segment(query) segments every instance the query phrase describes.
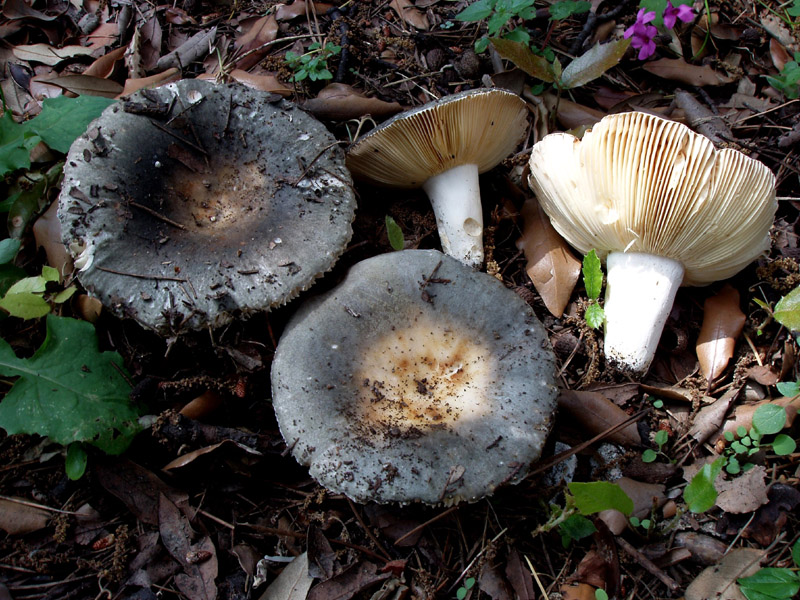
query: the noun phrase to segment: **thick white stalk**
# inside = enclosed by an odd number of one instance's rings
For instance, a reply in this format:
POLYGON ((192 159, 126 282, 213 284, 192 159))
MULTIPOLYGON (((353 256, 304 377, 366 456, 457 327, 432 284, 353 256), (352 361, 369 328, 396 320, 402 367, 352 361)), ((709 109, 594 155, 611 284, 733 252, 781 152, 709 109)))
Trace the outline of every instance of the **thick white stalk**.
POLYGON ((482 240, 483 224, 478 173, 477 165, 470 164, 454 167, 431 178, 424 184, 423 188, 429 197, 435 214, 442 248, 445 253, 472 267, 478 268, 483 262, 483 245, 482 240))
POLYGON ((682 283, 684 272, 682 264, 676 260, 645 253, 633 253, 613 252, 607 256, 607 284, 604 310, 606 318, 605 337, 605 354, 608 359, 635 372, 644 373, 648 369, 653 358, 667 318, 671 310, 677 290, 682 283))

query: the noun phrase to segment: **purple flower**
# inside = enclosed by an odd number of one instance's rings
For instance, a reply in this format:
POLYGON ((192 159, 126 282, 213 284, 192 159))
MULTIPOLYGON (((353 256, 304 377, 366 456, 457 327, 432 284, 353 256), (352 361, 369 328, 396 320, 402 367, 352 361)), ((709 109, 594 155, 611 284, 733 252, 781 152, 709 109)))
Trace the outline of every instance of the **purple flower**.
POLYGON ((632 38, 631 47, 639 49, 638 60, 644 60, 650 56, 655 52, 656 45, 653 39, 657 33, 656 26, 646 25, 655 19, 655 12, 646 12, 646 9, 643 8, 638 11, 636 22, 624 32, 624 39, 632 38))
POLYGON ((665 28, 670 29, 675 26, 677 18, 683 22, 691 22, 695 17, 693 8, 689 5, 683 4, 676 8, 672 4, 671 0, 668 0, 666 9, 663 14, 663 21, 665 28))

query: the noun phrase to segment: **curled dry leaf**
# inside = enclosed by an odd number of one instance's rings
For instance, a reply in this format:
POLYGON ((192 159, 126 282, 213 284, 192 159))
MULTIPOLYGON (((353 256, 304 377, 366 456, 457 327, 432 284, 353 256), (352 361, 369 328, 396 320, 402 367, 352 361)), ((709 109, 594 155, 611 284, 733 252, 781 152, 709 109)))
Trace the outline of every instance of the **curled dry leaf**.
POLYGON ((61 48, 55 48, 48 44, 40 43, 29 45, 19 45, 14 47, 12 51, 15 57, 20 60, 26 60, 32 62, 36 62, 51 66, 56 65, 62 61, 77 56, 90 55, 93 49, 77 45, 65 46, 61 48))
POLYGON ((109 46, 116 43, 119 33, 118 25, 114 22, 107 22, 102 24, 90 34, 86 36, 82 36, 82 40, 87 41, 87 47, 93 51, 109 46))
POLYGON ((273 41, 277 38, 278 28, 278 24, 274 13, 257 19, 233 44, 237 51, 236 56, 241 57, 236 60, 235 68, 243 70, 246 70, 258 63, 267 53, 270 49, 262 47, 266 44, 273 41))
POLYGON ((634 505, 632 516, 643 518, 649 516, 654 508, 659 508, 665 504, 667 500, 664 492, 666 486, 659 484, 646 483, 626 477, 622 477, 614 481, 631 499, 634 505))
POLYGON ((112 80, 80 74, 58 77, 48 80, 48 84, 54 85, 78 95, 84 95, 99 96, 109 98, 116 98, 123 90, 123 86, 112 80))
POLYGON ((222 398, 220 394, 213 390, 209 390, 189 401, 180 411, 180 414, 191 419, 201 419, 213 412, 222 404, 222 398))
POLYGON ((682 59, 673 59, 663 58, 654 61, 648 62, 643 65, 644 70, 660 77, 700 87, 707 85, 715 86, 724 85, 732 82, 736 79, 716 71, 708 65, 692 65, 687 63, 682 59))
POLYGON ((296 0, 290 4, 278 4, 275 13, 275 18, 279 21, 285 21, 310 14, 323 15, 333 7, 332 4, 317 2, 306 3, 306 0, 296 0))
POLYGON ((74 303, 77 312, 83 319, 91 323, 95 323, 99 318, 103 307, 101 302, 96 298, 91 297, 86 294, 80 294, 75 296, 74 303))
POLYGON ((685 600, 707 600, 711 598, 718 600, 745 600, 736 583, 737 578, 751 575, 760 569, 759 564, 765 555, 764 551, 752 548, 738 548, 731 551, 721 560, 719 564, 705 569, 687 588, 685 594, 685 600))
POLYGON ((341 83, 331 83, 323 88, 316 98, 310 99, 303 104, 303 108, 319 119, 342 120, 359 118, 368 114, 377 118, 384 118, 400 112, 403 108, 398 102, 386 102, 376 98, 367 97, 359 91, 349 85, 341 83))
POLYGON ((581 271, 581 263, 572 253, 567 243, 555 230, 535 199, 529 198, 525 202, 521 210, 524 222, 522 237, 517 242, 517 247, 523 251, 527 260, 526 271, 549 311, 556 317, 561 317, 568 303, 581 271))
POLYGON ((268 74, 259 75, 250 73, 241 69, 235 69, 230 72, 231 79, 255 89, 270 93, 275 93, 280 95, 286 97, 292 94, 292 90, 279 81, 274 75, 268 74))
POLYGON ((107 78, 112 74, 118 61, 123 59, 128 47, 121 47, 111 51, 95 60, 82 74, 88 76, 92 76, 102 78, 107 78))
POLYGON ((741 333, 746 320, 746 316, 739 307, 740 297, 738 291, 727 283, 717 294, 706 299, 704 306, 704 314, 702 326, 697 341, 696 350, 701 370, 707 381, 711 382, 717 379, 724 371, 733 355, 737 338, 741 333))
POLYGON ((157 87, 177 80, 181 78, 180 70, 177 68, 171 68, 152 76, 141 78, 129 79, 125 81, 124 87, 120 96, 127 96, 141 89, 157 87))
POLYGON ((776 38, 770 38, 770 54, 773 64, 778 71, 782 71, 787 62, 793 59, 785 48, 776 38))
POLYGON ((582 127, 586 128, 591 126, 601 120, 607 113, 576 103, 565 98, 561 98, 558 103, 557 110, 557 117, 560 124, 567 129, 576 129, 582 127))
MULTIPOLYGON (((561 390, 558 399, 558 405, 560 409, 566 411, 586 431, 592 435, 601 433, 628 419, 629 415, 619 407, 599 393, 593 392, 566 390, 561 390)), ((608 436, 605 440, 628 446, 640 445, 641 441, 635 422, 630 424, 608 436)))
POLYGON ((213 452, 223 446, 230 446, 232 445, 248 454, 257 456, 261 456, 261 452, 233 440, 228 439, 209 446, 203 447, 180 456, 170 462, 161 469, 164 471, 169 471, 174 469, 183 467, 193 462, 199 457, 213 452))
POLYGON ((716 506, 728 513, 740 514, 753 512, 762 505, 768 502, 767 492, 768 486, 765 481, 766 469, 762 466, 758 465, 737 477, 726 480, 718 480, 715 485, 719 494, 716 501, 716 506))
POLYGON ((712 404, 704 407, 698 412, 694 419, 692 426, 688 432, 698 443, 702 443, 715 433, 720 427, 724 420, 728 410, 738 395, 740 389, 736 389, 730 390, 712 404))
POLYGON ((409 24, 418 29, 426 31, 430 29, 430 25, 426 13, 416 8, 410 0, 391 0, 390 6, 400 17, 404 22, 409 24))
POLYGON ((69 253, 61 240, 61 226, 57 215, 58 203, 54 202, 35 222, 33 226, 33 233, 37 248, 44 248, 49 265, 57 270, 62 276, 73 271, 73 263, 69 253))

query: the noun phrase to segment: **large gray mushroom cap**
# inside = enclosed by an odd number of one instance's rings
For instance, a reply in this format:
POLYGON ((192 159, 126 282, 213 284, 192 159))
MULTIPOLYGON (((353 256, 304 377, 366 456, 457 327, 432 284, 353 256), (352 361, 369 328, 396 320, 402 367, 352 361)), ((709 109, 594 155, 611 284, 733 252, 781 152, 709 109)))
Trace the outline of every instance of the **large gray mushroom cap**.
POLYGON ((319 122, 287 101, 238 85, 218 85, 196 80, 184 80, 164 87, 133 94, 127 103, 111 105, 72 146, 67 158, 59 210, 63 239, 76 258, 80 282, 118 315, 132 318, 162 333, 223 325, 234 317, 282 305, 307 288, 334 264, 351 238, 355 204, 351 178, 336 140, 319 122))
POLYGON ((295 458, 324 486, 358 501, 446 503, 473 501, 492 493, 499 484, 519 482, 540 454, 554 415, 556 399, 555 360, 544 330, 528 305, 493 277, 472 270, 436 250, 411 250, 381 255, 356 264, 339 286, 302 306, 289 323, 276 349, 272 370, 273 402, 281 431, 295 458))

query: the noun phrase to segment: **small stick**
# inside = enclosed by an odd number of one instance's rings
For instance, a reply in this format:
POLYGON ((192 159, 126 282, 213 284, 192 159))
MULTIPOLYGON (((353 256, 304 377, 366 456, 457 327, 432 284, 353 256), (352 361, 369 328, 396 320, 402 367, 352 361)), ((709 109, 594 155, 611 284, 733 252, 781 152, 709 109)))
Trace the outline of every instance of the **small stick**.
POLYGON ((185 283, 187 280, 183 278, 174 277, 157 275, 149 275, 124 272, 102 267, 96 266, 93 268, 109 273, 143 279, 148 279, 168 281, 173 281, 185 283))
POLYGON ((638 561, 640 565, 666 585, 671 591, 675 591, 680 587, 678 583, 657 566, 622 537, 617 537, 616 540, 620 547, 624 550, 631 556, 638 561))
POLYGON ((359 514, 353 501, 348 498, 346 498, 356 518, 363 530, 374 544, 375 544, 379 551, 383 556, 385 560, 390 561, 392 560, 392 558, 381 545, 370 529, 366 525, 359 514))
POLYGON ((200 146, 190 141, 185 139, 158 122, 151 119, 150 122, 157 128, 161 130, 169 135, 173 137, 182 143, 196 150, 204 155, 207 160, 208 153, 200 146))
POLYGON ((187 228, 183 225, 177 222, 172 220, 158 212, 148 207, 132 200, 128 202, 132 206, 144 211, 158 219, 177 228, 185 231, 187 228))
POLYGON ((394 546, 398 544, 402 541, 411 536, 422 529, 428 526, 457 510, 457 506, 453 506, 438 515, 419 525, 415 527, 394 541, 394 546))

